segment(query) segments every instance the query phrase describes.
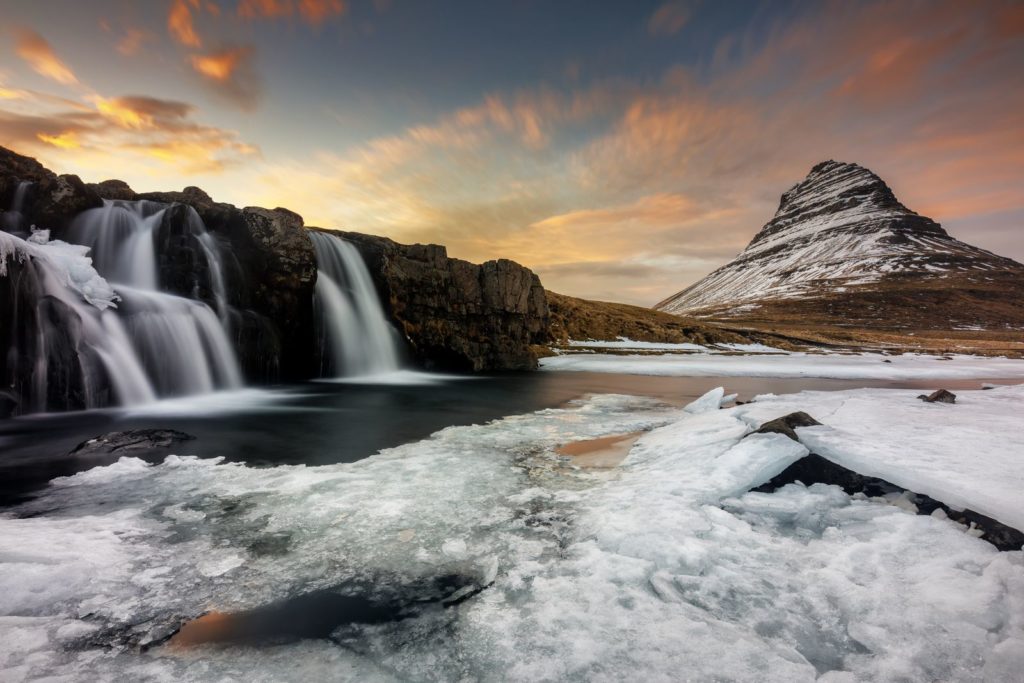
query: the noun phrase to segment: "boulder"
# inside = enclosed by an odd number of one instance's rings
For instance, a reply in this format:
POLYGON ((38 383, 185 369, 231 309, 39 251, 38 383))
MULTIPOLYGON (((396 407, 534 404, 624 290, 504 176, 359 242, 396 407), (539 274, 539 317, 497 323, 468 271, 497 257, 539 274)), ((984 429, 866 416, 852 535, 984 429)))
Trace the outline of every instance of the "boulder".
POLYGON ((82 211, 102 205, 102 198, 76 175, 57 175, 45 168, 34 159, 21 155, 0 146, 0 208, 5 209, 11 206, 18 187, 24 181, 32 182, 32 186, 27 194, 22 211, 27 223, 42 228, 61 230, 66 227, 75 216, 82 211))
POLYGON ((821 484, 840 486, 849 495, 861 493, 869 497, 902 496, 912 503, 918 514, 938 516, 944 516, 960 524, 980 531, 980 537, 1002 551, 1018 551, 1024 546, 1024 532, 969 509, 956 510, 939 501, 926 495, 910 491, 880 478, 865 476, 813 453, 796 461, 768 482, 750 490, 757 493, 770 493, 789 484, 800 483, 806 486, 821 484))
POLYGON ((751 433, 778 433, 783 434, 796 441, 800 441, 795 431, 796 428, 820 425, 822 424, 806 413, 799 411, 775 419, 764 423, 756 430, 751 433))
POLYGON ((928 395, 920 395, 916 398, 931 403, 936 402, 952 404, 955 403, 956 395, 944 389, 940 389, 928 395))
POLYGON ((126 182, 115 179, 111 179, 97 183, 90 183, 86 185, 100 197, 107 200, 120 200, 133 201, 139 197, 126 182))

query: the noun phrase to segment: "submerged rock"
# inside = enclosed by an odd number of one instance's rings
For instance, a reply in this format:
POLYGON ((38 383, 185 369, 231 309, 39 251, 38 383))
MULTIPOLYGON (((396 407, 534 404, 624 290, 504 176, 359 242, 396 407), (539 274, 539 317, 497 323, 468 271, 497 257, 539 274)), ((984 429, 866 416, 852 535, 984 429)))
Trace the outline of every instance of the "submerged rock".
POLYGON ((107 433, 81 443, 68 454, 75 457, 85 457, 101 455, 124 455, 131 456, 144 452, 169 448, 179 443, 195 439, 192 435, 180 431, 169 429, 137 429, 107 433))

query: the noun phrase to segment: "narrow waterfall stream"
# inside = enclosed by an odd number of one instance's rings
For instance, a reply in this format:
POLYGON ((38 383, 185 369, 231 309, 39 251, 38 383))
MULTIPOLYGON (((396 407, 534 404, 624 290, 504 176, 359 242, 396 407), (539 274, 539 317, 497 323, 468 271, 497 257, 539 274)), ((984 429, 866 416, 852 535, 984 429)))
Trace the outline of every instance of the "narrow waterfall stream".
POLYGON ((318 273, 315 298, 317 320, 323 352, 322 369, 326 376, 362 376, 388 373, 398 370, 400 365, 396 331, 387 320, 368 270, 358 250, 351 244, 338 236, 310 230, 318 265, 318 273))

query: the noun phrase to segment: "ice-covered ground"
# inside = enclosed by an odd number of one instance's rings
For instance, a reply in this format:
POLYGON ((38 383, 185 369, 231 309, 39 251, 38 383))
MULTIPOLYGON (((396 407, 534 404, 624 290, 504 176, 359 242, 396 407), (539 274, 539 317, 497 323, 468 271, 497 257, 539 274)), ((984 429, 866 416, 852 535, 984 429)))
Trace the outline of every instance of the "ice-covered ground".
POLYGON ((956 355, 945 357, 908 353, 897 355, 885 355, 874 353, 838 354, 816 354, 796 352, 752 355, 723 355, 719 353, 640 355, 619 355, 592 353, 566 354, 541 359, 541 367, 546 370, 599 372, 668 376, 714 377, 817 378, 891 380, 996 378, 1024 377, 1024 359, 956 355))
POLYGON ((984 392, 961 392, 958 405, 922 407, 908 392, 882 390, 764 397, 752 405, 718 411, 719 391, 684 411, 638 397, 597 395, 568 406, 466 427, 455 427, 356 463, 321 467, 286 466, 263 469, 173 456, 155 467, 131 458, 54 482, 40 499, 0 517, 0 679, 14 681, 53 675, 56 680, 481 680, 1010 681, 1024 668, 1024 555, 1000 552, 948 520, 913 515, 900 507, 848 496, 836 487, 791 485, 773 494, 745 493, 808 451, 780 434, 745 436, 758 421, 799 407, 827 425, 800 433, 863 459, 892 460, 890 439, 930 468, 933 481, 962 474, 923 456, 945 444, 946 462, 984 458, 1001 472, 965 469, 977 488, 960 491, 975 510, 995 479, 1020 475, 1024 465, 1018 434, 1024 388, 1006 387, 984 392), (455 571, 490 587, 454 608, 429 611, 403 621, 349 629, 338 638, 262 647, 208 647, 176 652, 159 646, 139 655, 138 644, 159 639, 179 622, 208 610, 235 611, 355 581, 384 586, 455 571), (566 442, 647 429, 621 467, 612 471, 574 471, 554 450, 566 442), (968 435, 963 426, 982 417, 985 422, 968 435))
POLYGON ((665 351, 715 353, 733 352, 756 353, 770 353, 783 354, 788 352, 784 350, 757 343, 747 344, 730 343, 708 346, 692 343, 669 343, 638 341, 620 337, 615 341, 570 340, 567 346, 588 349, 606 349, 652 351, 660 350, 665 351))

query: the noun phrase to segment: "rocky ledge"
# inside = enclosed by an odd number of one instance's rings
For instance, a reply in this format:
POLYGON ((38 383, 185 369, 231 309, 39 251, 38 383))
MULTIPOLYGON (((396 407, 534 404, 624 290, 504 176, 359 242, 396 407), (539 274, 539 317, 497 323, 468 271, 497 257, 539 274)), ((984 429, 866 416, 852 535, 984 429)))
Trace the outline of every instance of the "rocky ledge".
POLYGON ((356 245, 369 269, 385 305, 409 342, 414 358, 425 367, 455 370, 533 369, 537 362, 535 346, 548 342, 549 311, 544 289, 536 273, 514 262, 503 259, 476 264, 448 257, 445 247, 438 245, 403 245, 386 238, 350 232, 338 232, 342 237, 356 245))
MULTIPOLYGON (((86 184, 75 176, 57 176, 32 159, 0 147, 0 208, 9 210, 0 228, 26 234, 30 226, 51 229, 52 238, 75 242, 75 219, 85 210, 104 206, 104 200, 147 201, 168 205, 154 234, 162 290, 203 301, 216 308, 214 276, 202 251, 202 229, 214 236, 231 256, 218 274, 232 312, 231 335, 247 383, 302 380, 317 375, 319 351, 314 321, 314 295, 317 277, 316 255, 302 216, 283 208, 237 207, 215 201, 199 187, 189 187, 180 192, 138 193, 120 179, 86 184), (203 225, 198 233, 194 223, 197 215, 203 225)), ((536 366, 535 346, 548 341, 549 314, 544 289, 534 272, 509 260, 490 261, 479 265, 448 257, 443 245, 403 245, 382 237, 344 232, 339 234, 353 242, 363 255, 383 303, 407 343, 410 356, 422 367, 469 371, 530 369, 536 366)), ((13 287, 22 264, 12 263, 8 283, 13 287)))

